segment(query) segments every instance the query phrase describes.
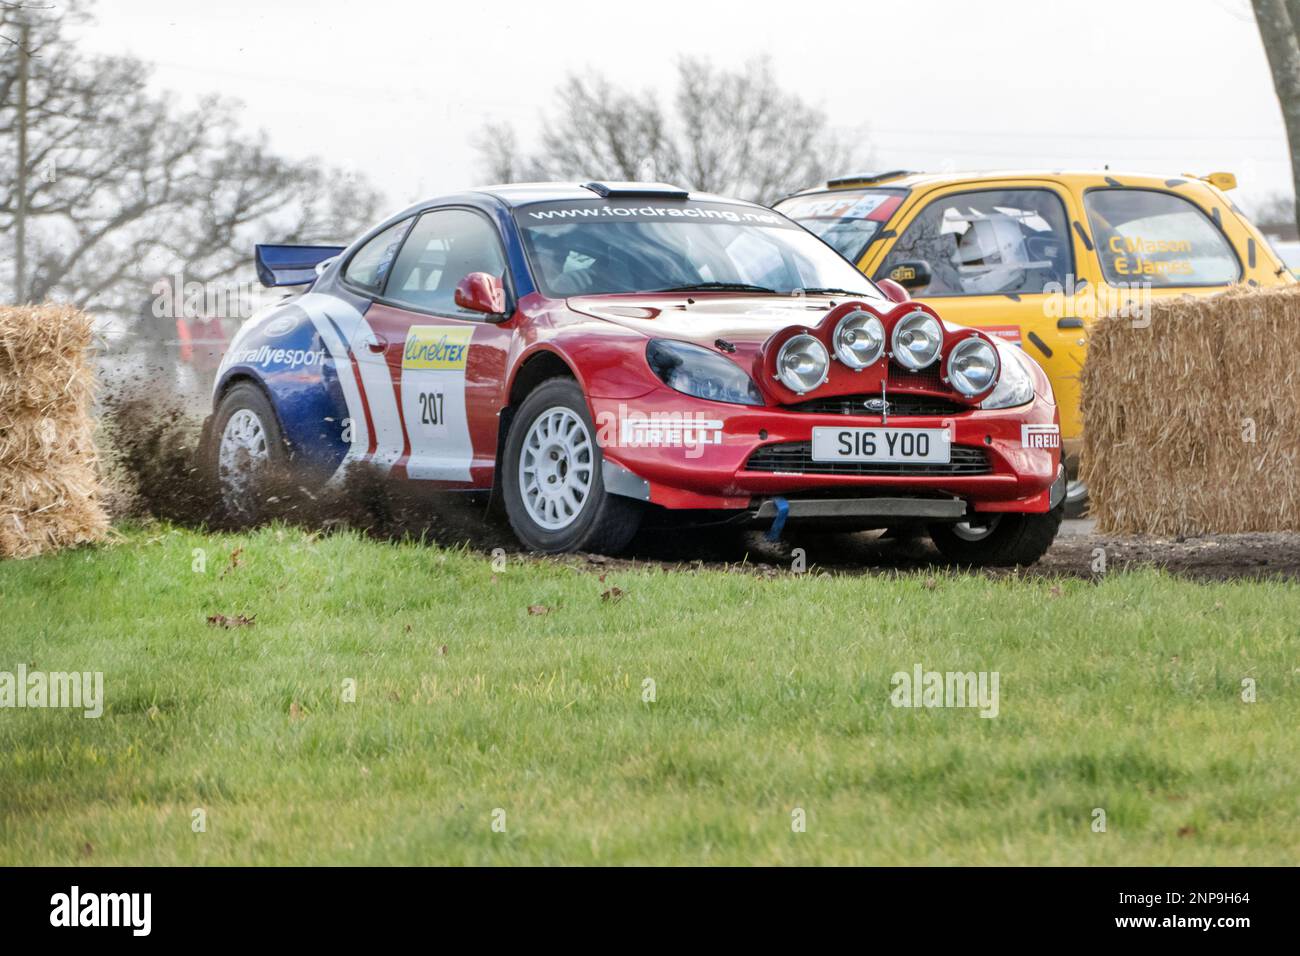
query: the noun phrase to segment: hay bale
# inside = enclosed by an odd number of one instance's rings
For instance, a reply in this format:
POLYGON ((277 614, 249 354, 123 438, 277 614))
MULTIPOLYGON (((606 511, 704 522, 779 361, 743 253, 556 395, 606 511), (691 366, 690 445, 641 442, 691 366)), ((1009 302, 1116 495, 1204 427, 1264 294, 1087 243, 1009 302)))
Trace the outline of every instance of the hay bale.
POLYGON ((91 320, 81 311, 64 306, 0 307, 0 557, 27 557, 60 548, 103 539, 109 524, 102 506, 91 412, 93 378, 86 353, 92 338, 91 320))
POLYGON ((1085 435, 1080 477, 1089 484, 1092 513, 1102 533, 1146 533, 1172 535, 1300 530, 1300 297, 1300 285, 1264 290, 1237 287, 1211 296, 1154 299, 1148 327, 1135 327, 1131 317, 1107 317, 1093 326, 1081 385, 1085 435))

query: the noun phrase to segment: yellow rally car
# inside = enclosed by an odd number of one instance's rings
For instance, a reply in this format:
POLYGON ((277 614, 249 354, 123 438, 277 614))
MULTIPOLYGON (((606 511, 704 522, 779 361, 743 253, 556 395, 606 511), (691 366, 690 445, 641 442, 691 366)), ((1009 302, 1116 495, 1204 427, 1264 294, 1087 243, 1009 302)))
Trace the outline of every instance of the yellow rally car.
MULTIPOLYGON (((956 324, 981 328, 1021 345, 1048 373, 1059 404, 1063 449, 1071 478, 1076 476, 1082 429, 1079 407, 1079 373, 1085 359, 1088 327, 1096 316, 1122 315, 1142 324, 1147 304, 1155 297, 1218 291, 1235 282, 1268 287, 1297 281, 1265 239, 1224 193, 1237 185, 1232 173, 1167 178, 1111 172, 1007 172, 932 174, 898 171, 840 178, 781 200, 774 207, 820 236, 874 280, 893 279, 956 324)), ((1086 487, 1072 481, 1066 510, 1077 515, 1086 507, 1086 487)))

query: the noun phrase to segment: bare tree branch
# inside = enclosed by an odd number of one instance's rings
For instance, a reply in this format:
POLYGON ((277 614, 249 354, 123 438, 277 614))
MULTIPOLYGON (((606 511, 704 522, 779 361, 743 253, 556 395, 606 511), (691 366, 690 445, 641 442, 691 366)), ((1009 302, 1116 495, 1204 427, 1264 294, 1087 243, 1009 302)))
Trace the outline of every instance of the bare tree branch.
MULTIPOLYGON (((239 134, 237 104, 212 96, 190 110, 148 91, 148 67, 131 57, 86 57, 64 35, 68 21, 85 17, 85 5, 73 0, 65 14, 32 20, 33 45, 42 49, 42 59, 30 62, 28 125, 30 145, 26 172, 29 270, 26 293, 33 300, 49 298, 71 302, 93 311, 136 316, 157 279, 182 269, 187 281, 209 282, 251 275, 252 245, 258 241, 317 241, 345 239, 373 218, 380 196, 365 182, 328 170, 316 162, 294 162, 272 155, 264 136, 239 134)), ((0 222, 0 256, 12 245, 17 158, 13 147, 16 107, 11 96, 16 56, 0 58, 0 222)), ((15 4, 0 0, 0 30, 13 21, 15 4)))
POLYGON ((686 58, 678 62, 676 91, 668 112, 651 92, 632 93, 617 88, 601 75, 571 76, 556 92, 556 110, 543 121, 539 150, 533 155, 520 151, 513 128, 502 124, 488 124, 474 142, 488 177, 498 182, 516 179, 664 179, 695 189, 767 202, 847 168, 854 157, 853 135, 837 135, 821 111, 779 87, 767 59, 754 60, 735 72, 717 68, 703 59, 686 58))

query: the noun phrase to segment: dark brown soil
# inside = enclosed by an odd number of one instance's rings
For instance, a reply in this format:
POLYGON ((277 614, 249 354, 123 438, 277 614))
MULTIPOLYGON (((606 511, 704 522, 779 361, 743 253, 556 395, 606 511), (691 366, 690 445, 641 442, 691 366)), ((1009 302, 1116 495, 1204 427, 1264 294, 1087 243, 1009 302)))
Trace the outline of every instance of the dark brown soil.
MULTIPOLYGON (((550 560, 602 568, 657 567, 668 569, 724 567, 765 576, 791 571, 800 548, 804 569, 850 575, 873 575, 920 571, 951 572, 925 537, 886 538, 875 532, 844 534, 793 531, 782 543, 770 544, 758 533, 716 528, 644 532, 635 540, 628 555, 618 558, 569 556, 550 560)), ((320 529, 354 528, 387 540, 408 538, 446 545, 465 545, 486 552, 498 547, 517 553, 518 545, 499 514, 489 514, 485 495, 403 493, 366 471, 355 471, 343 487, 327 492, 309 489, 293 475, 274 480, 269 518, 320 529)), ((1117 537, 1094 534, 1088 522, 1066 522, 1051 551, 1032 568, 980 571, 989 576, 1097 578, 1104 558, 1104 573, 1155 567, 1176 575, 1204 581, 1300 577, 1300 534, 1282 533, 1205 536, 1172 539, 1148 536, 1117 537)), ((223 527, 215 491, 197 454, 199 424, 193 416, 137 393, 134 397, 113 397, 103 402, 110 459, 119 481, 127 485, 118 516, 152 516, 185 525, 223 527)))
POLYGON ((1300 578, 1300 533, 1253 533, 1248 534, 1197 536, 1177 539, 1152 536, 1116 537, 1092 534, 1059 536, 1053 547, 1035 569, 1040 572, 1073 576, 1090 576, 1094 549, 1105 549, 1108 572, 1151 567, 1161 568, 1180 576, 1210 581, 1263 578, 1300 578))
MULTIPOLYGON (((1101 574, 1143 569, 1160 569, 1177 576, 1206 581, 1246 579, 1300 579, 1300 533, 1276 533, 1201 536, 1175 539, 1150 536, 1120 537, 1094 534, 1086 522, 1066 522, 1051 550, 1033 567, 1017 569, 991 569, 979 572, 988 576, 1098 578, 1101 574)), ((856 534, 796 533, 790 539, 774 546, 752 531, 738 544, 714 533, 676 533, 670 541, 641 536, 628 560, 613 563, 650 563, 668 566, 710 566, 745 561, 757 573, 783 573, 791 570, 795 548, 802 548, 806 569, 833 573, 871 575, 921 571, 952 572, 925 537, 890 539, 872 531, 856 534)))

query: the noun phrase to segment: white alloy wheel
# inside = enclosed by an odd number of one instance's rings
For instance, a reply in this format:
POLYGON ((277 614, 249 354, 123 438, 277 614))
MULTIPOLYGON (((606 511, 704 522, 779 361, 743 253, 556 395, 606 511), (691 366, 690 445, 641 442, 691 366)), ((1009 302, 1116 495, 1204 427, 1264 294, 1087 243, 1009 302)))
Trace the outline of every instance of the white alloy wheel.
POLYGON ((554 406, 537 416, 525 436, 519 459, 518 480, 523 503, 531 520, 546 531, 560 531, 570 526, 580 515, 591 494, 594 478, 594 446, 586 425, 578 414, 564 406, 554 406))
POLYGON ((217 457, 219 485, 224 505, 229 512, 236 514, 247 514, 254 505, 252 499, 258 474, 270 460, 267 430, 257 413, 248 408, 239 408, 228 420, 220 438, 217 457))

